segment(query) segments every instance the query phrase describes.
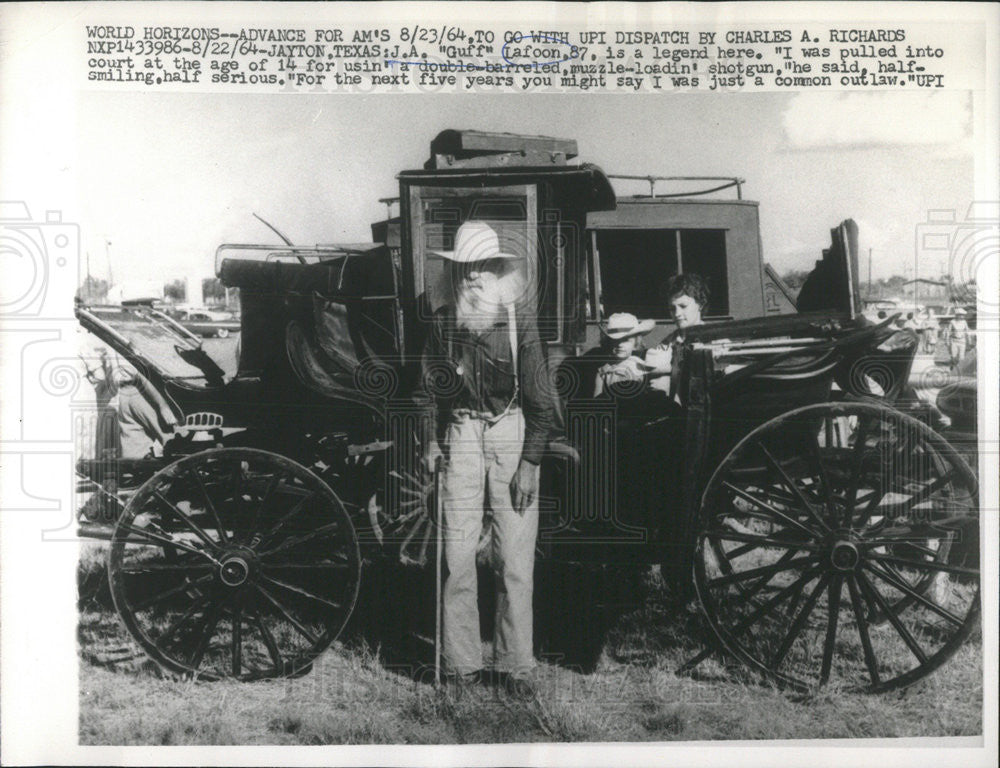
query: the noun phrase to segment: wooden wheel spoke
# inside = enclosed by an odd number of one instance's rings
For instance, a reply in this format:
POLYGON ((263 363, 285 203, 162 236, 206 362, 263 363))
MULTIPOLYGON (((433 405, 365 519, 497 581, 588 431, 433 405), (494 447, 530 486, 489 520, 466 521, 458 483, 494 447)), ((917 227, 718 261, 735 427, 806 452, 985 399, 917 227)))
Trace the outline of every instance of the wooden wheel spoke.
POLYGON ((957 474, 956 470, 950 470, 942 476, 937 478, 923 486, 907 500, 889 505, 884 509, 884 516, 890 519, 896 518, 910 511, 917 505, 925 502, 935 493, 942 489, 955 479, 957 474))
MULTIPOLYGON (((783 533, 788 531, 803 532, 801 526, 794 526, 788 525, 788 521, 784 518, 775 519, 776 515, 772 512, 765 512, 752 509, 739 509, 737 510, 722 512, 715 519, 724 521, 732 518, 745 517, 773 524, 780 522, 786 523, 786 526, 773 533, 783 533)), ((785 514, 778 509, 777 514, 785 514)))
MULTIPOLYGON (((760 578, 749 590, 742 594, 743 599, 751 602, 755 596, 769 583, 773 575, 765 575, 760 578)), ((798 551, 797 549, 790 549, 781 555, 777 562, 780 563, 785 563, 791 560, 798 551)), ((814 560, 816 558, 809 558, 814 560)))
POLYGON ((881 579, 906 595, 912 598, 955 626, 962 626, 963 620, 916 590, 901 579, 871 563, 866 563, 865 567, 881 579))
POLYGON ((802 507, 806 511, 825 528, 818 511, 807 497, 802 489, 791 478, 780 464, 767 449, 762 443, 758 443, 758 447, 762 452, 768 465, 778 474, 782 481, 795 496, 802 507))
POLYGON ((748 534, 727 529, 713 529, 706 532, 706 536, 722 540, 737 541, 752 544, 756 547, 764 546, 784 548, 794 548, 812 551, 818 551, 820 545, 798 540, 793 540, 748 534))
POLYGON ((862 572, 858 571, 856 575, 862 590, 866 591, 892 625, 908 647, 921 664, 927 662, 927 656, 912 634, 901 621, 883 597, 862 572))
POLYGON ((796 580, 781 590, 759 606, 750 614, 741 620, 730 632, 735 636, 739 636, 757 622, 773 611, 779 604, 805 585, 819 572, 820 568, 817 566, 804 573, 796 580))
POLYGON ((261 557, 270 556, 310 541, 318 537, 336 530, 341 526, 341 522, 333 522, 317 528, 306 534, 288 539, 276 546, 268 550, 261 551, 259 554, 261 557))
POLYGON ((123 573, 186 573, 194 571, 203 571, 213 567, 212 563, 189 562, 171 563, 140 562, 121 566, 119 570, 123 573))
POLYGON ((820 594, 830 580, 830 574, 824 574, 819 580, 794 620, 782 643, 775 653, 770 665, 772 669, 777 669, 800 634, 813 610, 820 594))
POLYGON ((838 625, 843 576, 838 573, 833 576, 829 585, 827 630, 823 650, 820 675, 820 684, 824 685, 828 682, 832 666, 833 655, 838 625))
POLYGON ((410 483, 412 487, 424 488, 426 484, 421 481, 417 476, 409 472, 396 470, 394 469, 389 472, 390 476, 399 480, 410 483))
POLYGON ((214 602, 207 613, 205 621, 202 628, 198 644, 191 658, 190 665, 195 672, 199 667, 206 652, 217 625, 221 612, 221 602, 214 602))
POLYGON ((311 592, 302 587, 294 585, 266 575, 261 574, 261 578, 269 584, 279 587, 322 604, 339 611, 343 607, 341 604, 311 592))
POLYGON ((233 610, 232 620, 231 653, 232 673, 233 677, 239 677, 241 673, 242 655, 242 607, 237 604, 233 610))
POLYGON ((192 466, 188 471, 188 475, 193 477, 201 492, 206 504, 206 507, 213 518, 216 524, 219 535, 220 541, 224 544, 228 543, 229 538, 218 512, 198 471, 196 466, 192 466))
POLYGON ((308 501, 312 500, 317 495, 314 493, 310 493, 299 500, 292 508, 292 509, 276 521, 274 525, 266 532, 262 535, 262 541, 267 542, 293 517, 302 511, 308 501))
POLYGON ((254 587, 278 612, 292 626, 307 640, 314 646, 318 644, 318 639, 287 610, 284 605, 277 600, 272 594, 259 584, 254 587))
POLYGON ((259 611, 253 614, 253 621, 259 632, 260 633, 276 671, 281 672, 283 668, 284 664, 281 654, 273 635, 267 627, 259 611))
POLYGON ((213 549, 219 549, 218 543, 209 537, 207 533, 188 515, 181 510, 167 499, 158 490, 153 492, 153 496, 169 509, 172 514, 181 521, 201 540, 209 547, 213 549))
MULTIPOLYGON (((823 463, 822 456, 818 439, 818 435, 814 435, 808 446, 811 461, 814 467, 822 487, 822 496, 828 515, 832 515, 834 507, 833 488, 829 475, 823 463)), ((821 516, 817 515, 813 517, 824 530, 830 530, 828 526, 821 516)))
POLYGON ((233 494, 232 496, 234 516, 235 520, 239 520, 243 508, 242 487, 244 478, 241 458, 237 457, 235 461, 230 481, 233 494))
POLYGON ((350 563, 345 561, 340 563, 325 562, 323 563, 261 563, 261 567, 266 570, 277 569, 318 570, 343 570, 352 568, 350 563))
POLYGON ((184 550, 206 558, 214 563, 218 562, 214 556, 202 549, 199 549, 165 535, 161 535, 143 528, 136 527, 128 523, 119 522, 118 527, 146 539, 148 543, 166 545, 184 550))
MULTIPOLYGON (((772 577, 780 572, 800 567, 805 564, 811 564, 816 562, 817 558, 813 556, 808 556, 800 558, 779 562, 742 571, 711 579, 707 582, 709 587, 718 587, 750 579, 754 579, 760 576, 767 576, 772 577)), ((795 554, 793 549, 790 554, 795 554)))
POLYGON ((934 560, 916 560, 871 552, 868 556, 872 560, 907 567, 978 577, 980 573, 979 569, 953 565, 946 562, 934 560))
POLYGON ((869 418, 862 414, 858 416, 858 424, 855 436, 855 443, 851 450, 849 483, 845 494, 846 508, 845 513, 847 517, 845 523, 852 518, 857 502, 857 495, 860 483, 864 457, 868 435, 871 425, 869 418))
MULTIPOLYGON (((935 558, 940 556, 941 552, 916 543, 917 540, 923 541, 926 537, 917 538, 912 533, 907 535, 902 535, 898 537, 887 537, 883 534, 877 539, 863 541, 861 544, 865 549, 871 549, 876 547, 897 546, 903 545, 907 548, 935 558)), ((943 533, 939 534, 941 538, 945 538, 947 534, 943 533)))
POLYGON ((264 493, 255 506, 250 527, 251 534, 256 531, 262 514, 268 502, 280 483, 284 478, 286 473, 283 471, 279 471, 272 476, 264 493))
POLYGON ((425 522, 430 522, 422 520, 413 525, 404 539, 400 548, 405 549, 416 536, 416 535, 423 527, 425 522))
POLYGON ((865 661, 872 684, 876 686, 880 684, 880 678, 878 667, 868 629, 868 622, 865 616, 865 610, 854 575, 849 575, 847 579, 851 600, 865 661))
MULTIPOLYGON (((726 570, 730 575, 733 571, 728 553, 723 549, 721 541, 713 538, 708 538, 707 541, 713 552, 716 560, 721 569, 726 570)), ((709 583, 709 587, 713 586, 709 583)))
POLYGON ((427 525, 426 524, 420 551, 418 557, 419 562, 426 562, 426 558, 432 530, 437 523, 429 519, 427 525))
POLYGON ((888 490, 880 482, 879 486, 872 494, 861 513, 857 519, 852 519, 851 526, 853 530, 860 531, 864 529, 876 509, 888 490))
MULTIPOLYGON (((727 559, 732 560, 744 555, 759 548, 762 545, 754 543, 746 543, 727 552, 726 555, 727 559)), ((715 539, 712 539, 713 547, 715 543, 715 539)))
POLYGON ((162 644, 174 636, 184 623, 189 619, 204 605, 209 602, 209 597, 203 596, 193 602, 189 607, 186 612, 177 619, 156 639, 154 644, 158 647, 162 649, 162 644))
MULTIPOLYGON (((761 546, 766 545, 766 541, 764 544, 754 543, 747 543, 726 552, 727 559, 732 560, 737 558, 757 549, 761 546)), ((781 546, 796 544, 795 540, 790 539, 781 546)), ((804 547, 807 549, 814 549, 810 547, 804 547)), ((791 552, 797 551, 794 548, 791 552)))
POLYGON ((212 580, 212 574, 207 574, 191 582, 185 582, 155 594, 139 602, 132 605, 132 610, 136 612, 144 610, 163 601, 163 600, 192 588, 200 586, 212 580))
POLYGON ((811 537, 816 537, 816 531, 806 526, 794 518, 782 511, 768 504, 754 495, 727 481, 723 483, 723 487, 741 498, 766 512, 789 527, 797 529, 811 537))
POLYGON ((426 513, 426 508, 422 507, 390 520, 386 527, 397 529, 402 525, 407 522, 426 513))

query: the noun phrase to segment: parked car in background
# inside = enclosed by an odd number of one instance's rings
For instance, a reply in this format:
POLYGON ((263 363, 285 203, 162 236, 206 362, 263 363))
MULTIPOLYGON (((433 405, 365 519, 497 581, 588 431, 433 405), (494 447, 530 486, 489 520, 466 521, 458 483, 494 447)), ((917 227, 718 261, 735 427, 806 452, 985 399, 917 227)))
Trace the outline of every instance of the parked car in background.
POLYGON ((226 338, 232 333, 238 333, 240 329, 240 320, 231 313, 214 311, 205 309, 189 309, 177 311, 174 316, 178 322, 193 333, 207 337, 226 338))

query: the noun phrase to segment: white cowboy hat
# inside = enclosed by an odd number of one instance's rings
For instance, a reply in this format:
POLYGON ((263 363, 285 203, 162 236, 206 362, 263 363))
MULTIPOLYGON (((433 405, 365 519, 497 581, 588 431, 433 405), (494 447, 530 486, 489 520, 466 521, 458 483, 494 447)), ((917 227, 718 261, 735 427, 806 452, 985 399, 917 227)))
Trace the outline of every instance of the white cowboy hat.
POLYGON ((431 255, 441 257, 457 263, 468 263, 497 258, 506 259, 517 259, 523 257, 501 251, 498 232, 487 223, 482 221, 466 221, 457 230, 454 241, 456 247, 451 251, 430 251, 431 255))
POLYGON ((614 313, 609 318, 606 325, 601 328, 602 333, 610 339, 619 340, 648 333, 655 327, 655 321, 651 319, 641 321, 634 315, 630 313, 614 313))
POLYGON ((646 351, 645 358, 639 362, 640 366, 648 371, 657 372, 670 372, 673 355, 671 348, 654 347, 646 351))

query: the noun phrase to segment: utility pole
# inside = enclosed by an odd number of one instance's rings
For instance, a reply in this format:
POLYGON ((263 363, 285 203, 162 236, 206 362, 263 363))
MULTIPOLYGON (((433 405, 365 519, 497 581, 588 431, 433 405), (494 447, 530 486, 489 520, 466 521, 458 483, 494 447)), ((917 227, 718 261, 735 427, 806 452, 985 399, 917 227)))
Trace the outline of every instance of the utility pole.
POLYGON ((867 292, 871 297, 872 293, 872 249, 870 246, 869 251, 868 278, 867 292))
POLYGON ((111 257, 111 240, 105 237, 106 256, 108 264, 109 286, 110 288, 114 283, 112 266, 111 257))

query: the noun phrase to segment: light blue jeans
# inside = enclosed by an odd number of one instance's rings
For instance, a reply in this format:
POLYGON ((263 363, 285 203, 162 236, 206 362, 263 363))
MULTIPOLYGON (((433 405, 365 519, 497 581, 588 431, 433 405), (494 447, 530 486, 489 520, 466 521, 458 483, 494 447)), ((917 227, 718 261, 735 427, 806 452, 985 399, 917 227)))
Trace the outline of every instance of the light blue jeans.
POLYGON ((484 668, 479 623, 476 553, 485 524, 491 525, 491 558, 496 574, 497 596, 494 645, 494 666, 498 671, 523 676, 534 666, 532 601, 535 548, 538 526, 538 495, 521 515, 513 509, 509 484, 520 461, 524 432, 524 418, 520 410, 514 409, 491 426, 480 418, 460 416, 447 428, 447 459, 442 476, 445 555, 448 571, 443 594, 443 651, 445 664, 451 672, 466 673, 484 668))

